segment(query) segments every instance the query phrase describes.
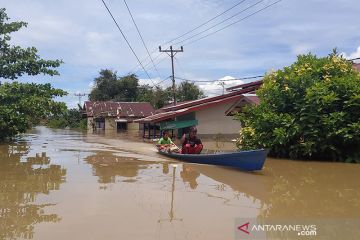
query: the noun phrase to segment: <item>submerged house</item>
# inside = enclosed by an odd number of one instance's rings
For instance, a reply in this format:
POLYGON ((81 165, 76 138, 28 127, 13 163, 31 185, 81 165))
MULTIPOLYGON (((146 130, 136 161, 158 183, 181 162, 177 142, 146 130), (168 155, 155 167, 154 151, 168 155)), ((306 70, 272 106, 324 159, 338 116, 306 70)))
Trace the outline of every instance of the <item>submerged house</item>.
POLYGON ((141 126, 135 120, 146 117, 151 116, 155 114, 155 110, 150 103, 144 102, 124 102, 102 101, 92 102, 87 100, 84 104, 86 117, 87 117, 88 129, 97 130, 139 130, 141 126))
POLYGON ((259 100, 255 94, 255 90, 261 86, 262 80, 254 82, 240 85, 227 89, 228 93, 222 95, 191 101, 177 103, 176 105, 168 105, 156 111, 156 114, 136 120, 134 121, 144 125, 142 128, 144 138, 156 138, 160 136, 162 130, 170 130, 174 136, 182 137, 183 132, 187 132, 189 127, 192 126, 197 125, 198 135, 202 137, 209 138, 219 135, 224 138, 232 138, 237 136, 240 128, 240 122, 236 120, 235 121, 233 116, 235 112, 241 111, 242 107, 249 104, 258 104, 259 100))

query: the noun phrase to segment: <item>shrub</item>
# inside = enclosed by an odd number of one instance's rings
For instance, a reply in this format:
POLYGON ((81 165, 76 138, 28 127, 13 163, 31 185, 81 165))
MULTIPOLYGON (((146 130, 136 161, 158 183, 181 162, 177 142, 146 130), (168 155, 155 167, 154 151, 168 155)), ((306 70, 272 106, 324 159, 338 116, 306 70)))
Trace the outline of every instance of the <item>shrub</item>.
POLYGON ((352 68, 352 63, 341 57, 335 52, 326 57, 319 58, 312 54, 300 55, 295 63, 281 70, 265 74, 262 87, 257 92, 261 103, 257 106, 246 106, 242 112, 235 117, 240 121, 242 126, 237 144, 240 149, 266 148, 270 150, 270 156, 300 159, 311 159, 356 162, 360 162, 360 74, 352 68))

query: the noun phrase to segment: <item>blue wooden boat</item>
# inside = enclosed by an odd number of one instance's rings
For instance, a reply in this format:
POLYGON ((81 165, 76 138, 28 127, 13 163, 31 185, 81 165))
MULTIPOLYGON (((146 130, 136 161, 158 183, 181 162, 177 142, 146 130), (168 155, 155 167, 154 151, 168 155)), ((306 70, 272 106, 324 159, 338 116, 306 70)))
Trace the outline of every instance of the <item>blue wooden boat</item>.
POLYGON ((224 166, 237 168, 244 171, 253 171, 262 170, 268 151, 264 149, 259 149, 257 150, 243 151, 228 153, 206 154, 182 154, 159 151, 159 153, 165 156, 176 159, 182 161, 193 163, 206 164, 224 166))

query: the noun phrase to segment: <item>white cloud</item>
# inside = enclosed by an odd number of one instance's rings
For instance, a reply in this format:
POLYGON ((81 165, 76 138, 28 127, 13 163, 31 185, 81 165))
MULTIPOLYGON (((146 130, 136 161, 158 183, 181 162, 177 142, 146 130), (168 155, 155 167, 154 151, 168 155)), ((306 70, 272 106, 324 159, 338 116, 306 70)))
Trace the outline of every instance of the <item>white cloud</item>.
POLYGON ((343 57, 347 59, 351 59, 360 58, 360 46, 356 49, 357 50, 353 52, 348 55, 349 54, 343 53, 342 52, 343 57))
POLYGON ((244 83, 244 81, 240 80, 232 80, 235 79, 235 78, 231 76, 225 76, 216 81, 204 83, 199 83, 198 85, 201 90, 203 90, 204 94, 207 96, 213 96, 222 94, 223 91, 223 89, 225 94, 226 92, 226 88, 230 87, 244 83), (223 86, 222 84, 223 82, 224 84, 223 86), (223 88, 224 85, 224 89, 223 88))
POLYGON ((292 47, 292 51, 295 55, 306 54, 312 51, 313 50, 313 46, 309 45, 311 44, 301 43, 303 44, 299 44, 292 47))
POLYGON ((244 81, 242 80, 236 79, 235 77, 229 76, 225 76, 225 77, 218 79, 220 80, 224 80, 226 84, 227 87, 230 87, 234 85, 239 85, 244 83, 244 81))
POLYGON ((166 81, 162 82, 162 79, 158 78, 150 78, 152 79, 144 78, 139 78, 139 85, 149 85, 151 86, 156 85, 160 83, 161 86, 163 82, 164 83, 166 81))

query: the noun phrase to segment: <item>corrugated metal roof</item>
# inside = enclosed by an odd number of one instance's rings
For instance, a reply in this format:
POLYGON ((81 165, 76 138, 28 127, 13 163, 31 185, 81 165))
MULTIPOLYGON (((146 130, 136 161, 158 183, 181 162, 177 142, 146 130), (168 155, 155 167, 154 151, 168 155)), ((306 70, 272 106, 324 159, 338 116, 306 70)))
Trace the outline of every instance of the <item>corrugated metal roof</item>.
POLYGON ((255 96, 244 96, 245 101, 249 101, 247 102, 252 103, 256 105, 259 105, 260 101, 261 100, 257 97, 259 96, 253 95, 255 96))
POLYGON ((155 110, 150 103, 142 102, 124 102, 102 101, 93 102, 89 101, 85 102, 86 115, 89 116, 103 117, 107 116, 114 117, 120 117, 141 118, 149 116, 154 114, 155 110))
POLYGON ((228 91, 238 91, 240 89, 244 89, 257 86, 258 87, 262 85, 263 81, 264 80, 259 80, 257 81, 256 81, 248 83, 238 85, 231 87, 225 89, 228 91))
MULTIPOLYGON (((167 104, 160 108, 155 111, 155 113, 160 113, 166 111, 163 109, 166 109, 175 105, 172 103, 169 104, 167 104)), ((177 102, 177 105, 180 105, 186 103, 192 102, 194 100, 189 100, 187 101, 177 102)))
POLYGON ((168 119, 175 118, 176 114, 174 111, 169 111, 171 112, 164 112, 160 113, 150 116, 136 120, 134 121, 137 122, 144 123, 157 122, 168 119))
POLYGON ((240 95, 236 95, 225 97, 226 98, 217 99, 212 101, 204 102, 200 104, 193 106, 183 108, 176 110, 165 112, 160 113, 144 118, 136 120, 135 121, 135 122, 144 123, 154 123, 169 119, 175 118, 177 116, 200 110, 215 105, 231 101, 237 100, 243 97, 243 95, 239 94, 240 95))
POLYGON ((180 103, 174 106, 173 105, 168 107, 163 108, 163 111, 173 111, 189 107, 194 106, 201 104, 215 101, 219 100, 233 96, 239 95, 247 93, 252 92, 259 88, 261 84, 256 84, 252 86, 249 86, 243 89, 239 89, 235 91, 221 95, 201 99, 183 103, 180 103))

